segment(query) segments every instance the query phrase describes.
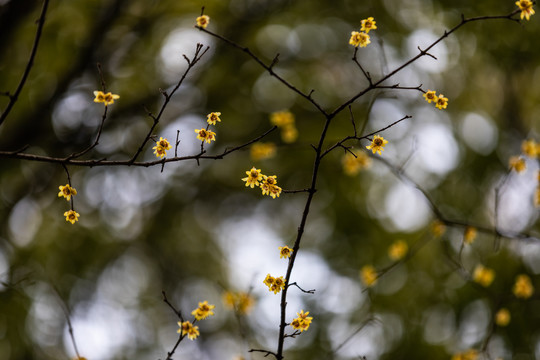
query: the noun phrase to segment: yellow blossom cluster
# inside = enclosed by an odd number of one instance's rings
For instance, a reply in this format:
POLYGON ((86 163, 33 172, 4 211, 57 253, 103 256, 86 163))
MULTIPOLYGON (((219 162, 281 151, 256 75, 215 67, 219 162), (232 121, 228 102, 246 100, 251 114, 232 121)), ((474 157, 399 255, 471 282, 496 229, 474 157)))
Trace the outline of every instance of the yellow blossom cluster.
POLYGON ((268 195, 275 199, 277 197, 279 197, 283 189, 277 185, 277 175, 269 176, 265 175, 261 173, 261 169, 257 169, 253 166, 252 169, 247 171, 246 172, 247 177, 240 179, 246 182, 245 186, 253 188, 256 186, 260 187, 262 191, 262 195, 268 195))
POLYGON ((189 340, 194 340, 200 335, 198 326, 193 325, 195 321, 203 320, 210 316, 214 315, 213 311, 212 311, 215 307, 215 305, 208 304, 208 302, 206 301, 203 302, 199 302, 199 306, 191 312, 195 319, 193 322, 189 321, 178 322, 179 330, 178 328, 177 333, 180 333, 182 337, 187 336, 189 340))
POLYGON ((513 293, 517 298, 526 299, 530 298, 534 292, 534 288, 531 281, 530 277, 524 274, 519 274, 516 278, 513 288, 513 293))
POLYGON ((408 251, 408 244, 403 240, 398 240, 391 244, 391 245, 388 249, 388 255, 392 260, 396 261, 400 260, 405 257, 408 251))
POLYGON ((244 315, 249 313, 255 302, 255 300, 251 294, 244 292, 239 292, 225 291, 222 297, 223 302, 226 307, 230 309, 234 309, 238 314, 244 315))
POLYGON ((163 158, 166 154, 166 150, 170 150, 172 147, 170 144, 167 139, 160 137, 159 141, 156 142, 156 146, 153 147, 154 153, 158 158, 163 158))
POLYGON ((188 339, 193 340, 197 338, 200 334, 199 331, 199 327, 194 325, 189 321, 186 321, 182 322, 178 322, 179 329, 178 329, 177 333, 181 333, 181 336, 188 336, 188 339))
POLYGON ((501 308, 495 315, 495 322, 497 326, 503 327, 507 326, 510 322, 511 319, 511 315, 508 309, 504 308, 501 308))
POLYGON ((526 18, 526 20, 530 20, 530 16, 534 14, 535 14, 535 12, 533 8, 533 2, 529 0, 519 0, 514 3, 520 8, 521 12, 520 17, 521 19, 526 18))
POLYGON ((437 95, 436 92, 428 89, 424 94, 423 96, 428 103, 429 103, 433 102, 436 107, 441 110, 447 108, 448 102, 448 98, 444 97, 444 95, 442 94, 437 95))
POLYGON ((360 276, 363 283, 368 287, 370 287, 376 284, 378 276, 376 271, 375 268, 371 265, 366 265, 361 268, 360 272, 360 276))
POLYGON ((199 302, 199 307, 194 310, 190 313, 195 317, 196 320, 201 320, 205 319, 210 316, 214 315, 213 311, 212 311, 215 307, 215 305, 211 305, 206 301, 202 302, 199 302))
POLYGON ((267 274, 267 275, 263 282, 269 289, 269 291, 273 291, 275 295, 285 288, 286 284, 285 285, 286 280, 282 276, 274 278, 274 277, 269 274, 267 274))
POLYGON ((308 330, 313 318, 309 316, 309 312, 305 312, 302 310, 298 313, 297 314, 297 318, 293 319, 290 324, 293 328, 293 329, 298 330, 301 332, 308 330))
POLYGON ((276 153, 276 145, 273 143, 269 142, 267 143, 256 143, 251 146, 250 151, 250 156, 251 160, 256 161, 260 160, 267 159, 274 157, 276 153))
POLYGON ((382 151, 384 151, 384 146, 389 142, 383 138, 384 137, 375 134, 370 145, 366 146, 367 150, 372 150, 373 154, 377 153, 382 156, 382 151))
MULTIPOLYGON (((540 144, 533 139, 527 139, 522 142, 521 147, 521 155, 511 156, 509 159, 509 169, 519 174, 525 172, 527 168, 527 163, 526 158, 532 159, 536 159, 540 157, 540 144)), ((533 197, 533 203, 535 207, 540 207, 540 171, 536 172, 537 181, 537 185, 533 197)))
POLYGON ((342 161, 343 169, 346 175, 353 176, 359 173, 363 169, 368 168, 371 164, 372 160, 369 157, 365 152, 352 150, 343 155, 342 161))
POLYGON ((373 17, 369 17, 366 19, 361 20, 361 26, 360 31, 352 31, 350 39, 349 44, 356 47, 360 46, 361 47, 365 47, 371 43, 370 38, 368 34, 370 30, 377 29, 376 22, 373 17))
POLYGON ((112 94, 111 92, 105 93, 101 91, 94 91, 94 93, 95 97, 94 102, 99 103, 104 103, 105 106, 107 106, 114 103, 114 100, 116 100, 120 98, 120 96, 116 94, 112 94))
MULTIPOLYGON (((65 184, 67 185, 60 185, 59 188, 60 192, 58 193, 58 197, 64 197, 67 201, 71 201, 73 195, 74 197, 77 193, 76 189, 70 186, 70 184, 65 184)), ((69 221, 72 225, 73 224, 77 221, 80 216, 80 214, 76 212, 72 207, 71 209, 63 213, 68 223, 69 221)))
POLYGON ((298 137, 298 131, 295 125, 295 117, 291 112, 287 111, 281 111, 270 114, 270 120, 271 124, 277 126, 281 131, 281 137, 283 142, 287 143, 291 143, 295 142, 298 137))
POLYGON ((489 287, 493 281, 495 277, 495 273, 492 269, 482 266, 484 265, 478 264, 475 268, 473 274, 473 280, 477 283, 484 287, 489 287))

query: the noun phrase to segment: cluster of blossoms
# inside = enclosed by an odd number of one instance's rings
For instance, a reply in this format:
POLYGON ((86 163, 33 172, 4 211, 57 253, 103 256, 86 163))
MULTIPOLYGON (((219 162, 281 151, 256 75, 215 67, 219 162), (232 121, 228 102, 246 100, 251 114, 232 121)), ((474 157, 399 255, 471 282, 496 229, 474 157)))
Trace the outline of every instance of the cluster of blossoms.
POLYGON ((264 159, 268 159, 274 157, 276 153, 276 146, 274 143, 270 142, 268 143, 256 143, 251 146, 250 151, 250 158, 254 161, 262 160, 264 159))
MULTIPOLYGON (((538 143, 532 139, 524 140, 521 145, 521 154, 516 156, 511 156, 509 160, 509 167, 511 171, 515 171, 517 173, 523 173, 527 169, 527 165, 526 158, 533 159, 538 159, 540 156, 540 143, 538 143)), ((540 170, 536 174, 537 180, 537 186, 534 195, 533 202, 536 207, 540 207, 540 170)))
POLYGON ((444 97, 444 95, 442 94, 437 95, 436 92, 428 89, 424 94, 423 96, 428 103, 429 103, 433 102, 435 106, 439 109, 446 109, 448 104, 448 98, 444 97))
POLYGON ((162 158, 166 155, 166 151, 171 149, 172 147, 168 141, 168 140, 161 137, 160 137, 159 141, 156 142, 156 146, 153 147, 154 153, 158 158, 162 158))
POLYGON ((343 170, 346 175, 353 176, 359 173, 363 169, 369 168, 372 161, 366 153, 361 151, 357 151, 351 150, 344 155, 342 159, 343 170))
POLYGON ((376 284, 378 277, 378 275, 376 269, 371 265, 366 265, 361 268, 360 272, 360 276, 363 283, 368 287, 370 287, 376 284))
POLYGON ((377 153, 382 156, 382 151, 384 151, 384 146, 389 142, 382 137, 383 136, 375 135, 370 145, 366 146, 367 150, 372 150, 373 154, 377 153))
POLYGON ((237 313, 242 315, 247 314, 250 312, 255 302, 253 296, 248 293, 244 292, 239 292, 225 291, 222 298, 224 304, 227 308, 235 310, 237 313))
MULTIPOLYGON (((72 196, 75 196, 77 193, 76 189, 72 187, 68 184, 59 186, 59 187, 60 192, 58 193, 58 197, 64 197, 67 201, 71 201, 72 196)), ((66 219, 66 220, 72 224, 79 220, 78 219, 80 215, 75 211, 74 211, 72 207, 71 209, 63 213, 66 219)))
POLYGON ((183 336, 187 336, 189 340, 194 340, 200 335, 198 326, 193 325, 195 321, 206 319, 208 317, 214 315, 213 311, 212 311, 215 307, 215 305, 208 304, 208 302, 206 301, 203 302, 199 302, 199 306, 191 312, 195 319, 193 322, 188 321, 178 322, 179 329, 176 331, 183 336))
POLYGON ((216 125, 217 122, 221 122, 220 115, 221 117, 221 112, 211 112, 211 113, 207 115, 207 122, 208 124, 205 130, 204 128, 199 129, 195 129, 195 133, 197 134, 197 139, 202 141, 204 144, 204 142, 211 143, 211 141, 215 141, 216 137, 216 133, 210 130, 209 131, 209 126, 212 125, 216 125))
POLYGON ((275 199, 277 197, 279 197, 283 189, 277 185, 277 175, 269 176, 265 175, 261 173, 261 169, 257 169, 253 166, 252 169, 248 171, 246 171, 247 177, 240 179, 246 182, 245 186, 253 188, 256 186, 260 187, 262 191, 262 195, 268 195, 275 199))
POLYGON ((519 0, 514 3, 520 8, 521 12, 520 17, 521 19, 526 18, 526 20, 530 20, 530 16, 534 14, 535 14, 535 12, 533 8, 533 2, 529 0, 519 0))
POLYGON ((361 27, 360 31, 352 31, 350 41, 349 39, 349 44, 356 47, 360 46, 361 47, 365 47, 371 43, 370 38, 368 34, 370 30, 377 29, 376 23, 373 17, 369 17, 366 19, 361 20, 361 27))
POLYGON ((268 273, 266 277, 263 281, 263 282, 269 289, 269 291, 273 291, 275 295, 285 288, 286 284, 284 283, 286 282, 283 276, 277 277, 275 278, 269 274, 268 273))
POLYGON ((270 120, 271 124, 277 126, 281 131, 281 137, 283 142, 287 143, 291 143, 295 142, 298 137, 298 131, 295 125, 295 120, 294 116, 291 112, 287 111, 281 111, 270 114, 270 120))
POLYGON ((395 261, 398 261, 402 259, 407 255, 408 251, 408 244, 403 240, 398 240, 393 243, 392 243, 388 249, 388 254, 389 258, 395 261))
POLYGON ((101 91, 94 91, 94 93, 95 97, 94 102, 99 103, 104 103, 105 106, 107 106, 114 103, 114 100, 116 100, 120 98, 120 96, 116 94, 112 94, 111 92, 105 93, 101 91))
POLYGON ((477 283, 484 287, 489 287, 493 281, 495 277, 495 273, 492 269, 482 266, 484 265, 478 264, 475 268, 473 274, 473 280, 477 283))
POLYGON ((313 318, 309 316, 309 311, 304 313, 304 310, 302 310, 298 313, 297 314, 297 318, 293 319, 291 323, 289 324, 294 328, 292 329, 298 330, 301 332, 308 330, 313 318))

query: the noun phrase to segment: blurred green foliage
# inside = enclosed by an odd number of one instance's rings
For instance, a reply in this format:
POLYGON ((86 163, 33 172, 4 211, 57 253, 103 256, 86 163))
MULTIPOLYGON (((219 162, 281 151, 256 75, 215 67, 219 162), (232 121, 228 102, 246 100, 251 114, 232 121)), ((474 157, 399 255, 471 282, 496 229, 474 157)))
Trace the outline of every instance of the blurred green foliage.
MULTIPOLYGON (((285 271, 286 261, 278 262, 277 246, 294 242, 306 194, 283 194, 276 201, 244 186, 240 179, 254 165, 268 175, 277 174, 280 185, 288 191, 309 188, 314 155, 311 145, 317 143, 325 119, 312 105, 284 87, 243 53, 193 28, 203 5, 211 21, 208 29, 247 47, 268 64, 279 53, 275 71, 307 94, 314 88, 313 98, 330 112, 368 85, 351 59, 350 32, 359 28, 360 20, 372 15, 378 23, 369 47, 359 50, 359 60, 375 79, 409 59, 465 16, 505 15, 515 10, 514 1, 338 1, 233 0, 225 1, 71 0, 51 3, 34 67, 18 102, 0 130, 0 150, 12 151, 30 145, 26 152, 62 158, 93 143, 103 107, 93 102, 93 91, 102 87, 96 65, 99 61, 108 90, 121 96, 110 108, 100 145, 84 158, 128 159, 136 150, 152 123, 144 108, 156 113, 164 99, 158 89, 168 90, 177 83, 186 66, 181 54, 191 57, 198 41, 211 48, 172 100, 154 134, 173 140, 180 129, 179 156, 198 152, 193 129, 204 127, 207 113, 220 110, 223 122, 216 127, 217 141, 207 148, 210 156, 253 139, 270 128, 269 114, 286 108, 295 114, 300 137, 292 146, 281 142, 277 130, 263 140, 279 144, 276 158, 253 162, 244 149, 219 160, 171 163, 163 167, 69 167, 80 221, 72 226, 61 216, 70 206, 55 194, 68 181, 62 166, 1 158, 0 168, 0 357, 7 359, 64 359, 74 356, 64 311, 68 306, 81 356, 98 359, 164 359, 176 341, 177 317, 162 301, 162 290, 186 316, 204 299, 216 305, 216 317, 200 323, 201 337, 193 342, 183 341, 174 359, 231 359, 236 355, 262 360, 264 354, 245 352, 253 347, 275 351, 279 314, 279 298, 266 290, 262 281, 267 272, 285 271), (220 302, 224 289, 252 291, 258 302, 251 314, 239 322, 220 302)), ((468 282, 452 262, 460 251, 462 227, 449 228, 443 239, 435 239, 428 230, 433 214, 411 184, 398 180, 380 161, 353 178, 342 174, 340 149, 323 159, 316 195, 292 279, 305 289, 316 288, 315 296, 291 290, 290 314, 305 308, 315 317, 311 328, 296 339, 286 339, 286 359, 446 359, 459 350, 483 347, 493 314, 504 304, 513 316, 508 328, 495 328, 488 347, 492 354, 506 358, 532 359, 539 356, 540 296, 517 301, 510 292, 516 274, 527 273, 540 290, 538 211, 531 204, 538 164, 529 160, 529 169, 520 177, 511 175, 501 194, 500 225, 508 230, 536 234, 536 240, 501 239, 501 248, 494 248, 494 236, 483 234, 461 254, 464 268, 470 271, 480 262, 496 271, 496 280, 487 290, 468 282), (363 293, 358 273, 363 264, 373 264, 378 270, 390 265, 386 249, 397 238, 421 246, 412 258, 384 275, 373 289, 363 293)), ((368 93, 351 106, 358 128, 367 121, 366 134, 409 114, 413 117, 382 134, 390 141, 382 157, 399 166, 411 155, 405 169, 449 218, 493 228, 494 190, 507 172, 508 157, 519 153, 523 139, 540 139, 540 58, 538 17, 526 22, 494 20, 468 23, 432 51, 438 59, 422 58, 387 83, 438 90, 450 99, 448 110, 440 111, 427 104, 417 91, 386 90, 368 93)), ((39 0, 0 1, 0 92, 14 91, 29 57, 41 5, 39 0)), ((328 147, 353 132, 348 110, 336 117, 327 137, 328 147)), ((150 144, 139 160, 153 160, 150 144)), ((0 108, 6 108, 8 97, 0 97, 0 108)), ((368 143, 349 144, 361 149, 368 143)))

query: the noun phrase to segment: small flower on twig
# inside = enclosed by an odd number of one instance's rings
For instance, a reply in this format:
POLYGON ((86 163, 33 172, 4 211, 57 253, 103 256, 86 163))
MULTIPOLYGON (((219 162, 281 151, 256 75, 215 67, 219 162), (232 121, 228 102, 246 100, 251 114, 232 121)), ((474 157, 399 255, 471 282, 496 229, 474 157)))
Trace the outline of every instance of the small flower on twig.
POLYGON ((207 143, 211 143, 211 141, 215 141, 215 137, 216 133, 212 131, 201 128, 202 129, 195 129, 195 133, 197 133, 197 139, 201 140, 202 141, 206 141, 207 143))
POLYGON ((282 276, 275 278, 269 274, 268 273, 266 277, 263 281, 263 282, 269 289, 269 291, 273 291, 275 295, 281 291, 281 290, 285 288, 285 280, 282 276))
POLYGON ((298 317, 292 320, 290 324, 295 330, 299 330, 301 332, 308 330, 313 318, 309 316, 309 312, 304 312, 302 309, 297 315, 298 317))
POLYGON ((361 20, 361 28, 360 30, 365 32, 367 34, 371 30, 377 29, 376 22, 373 17, 369 17, 366 19, 361 20))
POLYGON ((436 100, 435 105, 438 109, 443 110, 441 109, 446 109, 448 105, 448 98, 444 97, 444 95, 443 94, 439 94, 436 100))
POLYGON ((391 245, 388 250, 388 255, 391 259, 395 261, 400 260, 406 255, 408 251, 408 247, 407 243, 403 240, 398 240, 391 244, 391 245))
POLYGON ((360 46, 361 47, 365 47, 369 44, 371 43, 370 38, 370 37, 367 33, 354 31, 352 32, 351 33, 351 37, 349 41, 349 44, 354 46, 356 47, 360 46))
POLYGON ((179 327, 180 327, 177 331, 177 333, 181 333, 181 336, 187 335, 190 340, 193 340, 197 338, 200 334, 198 328, 198 326, 194 326, 190 321, 185 321, 183 322, 178 322, 179 327))
POLYGON ((433 91, 428 89, 424 94, 423 96, 428 103, 435 102, 437 101, 436 91, 433 91))
POLYGON ((77 194, 77 193, 76 189, 72 187, 68 184, 64 185, 66 186, 59 186, 60 193, 59 191, 58 196, 58 197, 62 197, 66 198, 67 201, 70 201, 72 195, 73 196, 77 194))
POLYGON ((72 224, 79 220, 78 219, 80 215, 76 212, 73 210, 69 210, 64 213, 65 218, 66 216, 66 221, 70 222, 72 224))
POLYGON ((287 246, 282 246, 284 247, 279 247, 280 258, 289 258, 291 255, 293 251, 292 249, 287 246))
POLYGON ((533 2, 529 0, 519 0, 514 3, 519 7, 520 11, 521 9, 520 19, 526 18, 526 20, 530 20, 530 16, 534 14, 535 14, 535 12, 533 8, 533 2))
POLYGON ((380 155, 382 155, 381 151, 384 151, 384 146, 389 142, 382 137, 378 135, 375 135, 370 145, 365 147, 369 150, 372 150, 373 154, 377 153, 380 155))
POLYGON ((99 103, 104 103, 106 107, 107 106, 114 103, 114 100, 116 100, 120 98, 120 96, 116 94, 112 94, 111 92, 105 93, 101 91, 94 91, 94 93, 95 97, 94 102, 99 103))
POLYGON ((221 120, 219 116, 221 115, 221 112, 211 112, 211 113, 207 115, 207 120, 208 124, 215 125, 216 125, 216 122, 221 122, 221 120))
POLYGON ((172 147, 168 141, 168 140, 161 137, 160 138, 160 139, 153 148, 154 149, 154 153, 157 157, 161 158, 165 156, 166 154, 166 150, 170 150, 172 147))
POLYGON ((208 25, 210 21, 210 17, 206 15, 203 15, 196 18, 196 20, 197 26, 202 28, 205 29, 208 25))
POLYGON ((363 283, 368 287, 370 287, 376 284, 377 280, 377 273, 375 269, 372 265, 366 265, 361 268, 360 272, 360 276, 363 283))
POLYGON ((192 311, 191 313, 195 318, 197 320, 202 320, 210 316, 214 315, 213 311, 212 311, 215 307, 215 305, 208 304, 208 303, 209 302, 205 301, 203 302, 199 302, 199 304, 198 308, 192 311))

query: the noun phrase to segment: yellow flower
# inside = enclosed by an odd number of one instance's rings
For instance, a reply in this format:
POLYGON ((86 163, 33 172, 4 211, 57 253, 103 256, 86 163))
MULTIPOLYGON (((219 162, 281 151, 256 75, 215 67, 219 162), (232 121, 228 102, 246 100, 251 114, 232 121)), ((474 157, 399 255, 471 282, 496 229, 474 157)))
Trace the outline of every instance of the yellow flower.
POLYGON ((384 146, 389 142, 382 137, 378 135, 375 135, 370 145, 365 147, 369 150, 372 150, 373 154, 377 153, 380 155, 382 155, 381 151, 384 151, 384 146))
POLYGON ((464 242, 467 244, 472 244, 476 238, 477 236, 477 229, 471 226, 467 226, 465 229, 464 236, 464 242))
POLYGON ((177 331, 177 333, 181 333, 181 337, 187 335, 190 340, 194 340, 195 339, 200 335, 198 328, 198 326, 194 326, 190 321, 186 321, 182 322, 178 322, 179 327, 180 327, 177 331))
POLYGON ((352 32, 351 33, 351 37, 349 41, 349 44, 354 46, 356 47, 360 46, 361 47, 366 47, 371 41, 370 42, 370 37, 367 33, 354 31, 352 32))
POLYGON ((531 15, 535 14, 535 12, 533 8, 533 2, 529 0, 519 0, 514 3, 520 8, 521 12, 520 17, 522 20, 525 16, 526 20, 529 20, 531 15))
POLYGON ((396 261, 402 259, 407 254, 408 250, 408 244, 403 240, 398 240, 391 244, 391 245, 388 250, 388 254, 391 259, 396 261))
POLYGON ((348 152, 344 155, 342 159, 343 169, 346 175, 352 176, 357 174, 361 170, 369 167, 372 161, 366 153, 361 151, 352 151, 352 153, 348 152))
POLYGON ((435 102, 435 106, 439 109, 446 109, 448 104, 448 98, 445 97, 441 94, 439 94, 438 97, 435 102))
POLYGON ((484 287, 486 287, 490 286, 493 281, 495 276, 495 272, 491 269, 487 268, 480 264, 478 264, 475 268, 473 275, 473 280, 484 287))
POLYGON ((428 103, 431 103, 432 101, 436 103, 437 101, 436 91, 432 91, 428 89, 428 90, 423 96, 428 103))
POLYGON ((282 189, 278 186, 277 185, 277 177, 276 175, 270 176, 262 175, 263 179, 260 185, 261 191, 262 189, 262 195, 268 195, 275 199, 275 198, 280 196, 282 189))
POLYGON ((513 287, 513 292, 516 297, 523 299, 527 299, 531 297, 534 292, 534 288, 529 277, 530 276, 524 275, 526 274, 521 274, 516 277, 516 280, 513 287))
POLYGON ((172 147, 169 142, 165 139, 161 137, 160 138, 160 139, 153 148, 154 149, 154 153, 156 157, 163 158, 166 154, 166 150, 170 150, 172 147))
POLYGON ((210 17, 206 15, 203 15, 196 18, 196 22, 198 27, 205 28, 208 26, 210 19, 210 17))
POLYGON ((313 318, 308 316, 310 312, 304 312, 302 309, 297 315, 298 317, 294 319, 293 320, 290 324, 295 330, 299 330, 301 332, 308 330, 313 318))
POLYGON ((70 222, 72 224, 79 220, 78 219, 80 215, 76 212, 73 210, 69 210, 64 213, 65 218, 66 216, 66 221, 70 222))
POLYGON ((293 125, 295 121, 294 116, 291 112, 287 111, 282 111, 278 112, 275 112, 271 114, 270 115, 270 123, 281 128, 282 127, 293 125))
POLYGON ((195 133, 197 133, 197 139, 201 140, 202 141, 206 141, 207 143, 211 143, 211 141, 215 141, 215 137, 216 133, 209 130, 207 130, 202 128, 200 129, 195 129, 195 133))
POLYGON ((94 102, 99 103, 101 102, 105 104, 105 106, 110 105, 108 104, 113 104, 115 99, 116 100, 120 98, 120 96, 118 95, 110 93, 112 92, 105 93, 101 91, 94 91, 94 93, 95 97, 94 102))
POLYGON ((512 156, 509 160, 509 167, 510 169, 515 171, 518 173, 520 173, 526 170, 526 164, 525 160, 521 157, 517 156, 512 156))
POLYGON ((269 289, 269 291, 273 291, 275 295, 281 291, 281 290, 285 288, 285 280, 282 276, 275 278, 273 277, 269 274, 268 274, 263 282, 269 289))
POLYGON ((251 167, 253 168, 245 173, 249 176, 241 179, 241 180, 246 182, 245 187, 249 186, 254 189, 254 186, 259 186, 259 181, 262 181, 264 175, 261 174, 261 170, 254 167, 251 167))
POLYGON ((211 305, 206 301, 202 302, 199 302, 199 304, 198 308, 192 311, 191 313, 195 318, 197 320, 202 320, 210 316, 214 315, 213 311, 212 311, 215 307, 215 305, 211 305))
POLYGON ((370 287, 376 284, 377 280, 377 273, 374 267, 370 265, 366 265, 361 268, 360 272, 360 276, 363 283, 368 287, 370 287))
POLYGON ((438 238, 442 236, 446 231, 446 225, 439 220, 436 220, 432 222, 431 226, 431 230, 434 236, 438 238))
POLYGON ((66 198, 67 201, 70 201, 72 195, 76 195, 77 193, 76 189, 71 187, 69 184, 64 185, 66 186, 59 186, 60 193, 59 191, 58 196, 58 197, 62 197, 66 198))
POLYGON ((282 246, 284 247, 279 247, 280 258, 289 258, 291 255, 293 251, 292 249, 287 246, 282 246))
POLYGON ((283 127, 282 128, 281 133, 281 137, 284 143, 291 143, 295 142, 298 137, 298 131, 294 125, 287 125, 283 127))
POLYGON ((266 277, 263 281, 263 282, 266 286, 270 287, 274 284, 275 280, 276 279, 269 274, 268 273, 266 277))
POLYGON ((166 154, 166 150, 160 146, 157 145, 153 147, 154 151, 154 154, 159 158, 163 158, 166 154))
POLYGON ((216 125, 216 122, 221 122, 221 120, 219 117, 221 114, 221 112, 211 112, 211 113, 207 115, 207 120, 208 124, 215 125, 216 125))
POLYGON ((501 308, 495 315, 495 322, 497 326, 503 327, 507 326, 510 322, 511 318, 511 315, 508 309, 504 308, 501 308))
POLYGON ((524 141, 523 141, 521 146, 522 152, 525 155, 531 158, 536 158, 538 154, 539 144, 538 144, 533 140, 526 140, 524 141))
POLYGON ((478 358, 478 354, 477 350, 471 349, 462 353, 458 353, 452 356, 452 360, 475 360, 478 358))
POLYGON ((236 311, 240 314, 248 314, 253 306, 255 301, 253 297, 248 293, 243 292, 239 292, 237 295, 236 306, 236 311))
POLYGON ((172 147, 168 141, 168 140, 161 137, 160 136, 160 140, 156 144, 166 150, 170 150, 172 147))
POLYGON ((256 161, 271 158, 275 156, 276 152, 276 145, 273 143, 256 143, 251 146, 250 151, 250 156, 253 161, 256 161))
POLYGON ((371 30, 377 29, 376 22, 373 17, 369 17, 366 19, 361 20, 361 28, 360 30, 365 32, 367 34, 371 30))

